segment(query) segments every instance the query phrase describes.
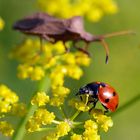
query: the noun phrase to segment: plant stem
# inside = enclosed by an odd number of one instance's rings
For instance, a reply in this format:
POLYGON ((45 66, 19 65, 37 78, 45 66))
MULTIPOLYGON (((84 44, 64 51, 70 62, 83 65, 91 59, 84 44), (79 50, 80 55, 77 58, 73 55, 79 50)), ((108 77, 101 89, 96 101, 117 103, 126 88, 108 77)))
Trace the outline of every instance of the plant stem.
POLYGON ((61 112, 64 118, 67 118, 67 116, 63 107, 61 106, 60 105, 59 109, 61 112))
POLYGON ((140 94, 137 95, 130 100, 120 107, 119 106, 118 111, 117 109, 115 113, 111 113, 110 116, 115 116, 128 108, 140 100, 140 94))
MULTIPOLYGON (((12 140, 23 140, 23 138, 25 134, 26 130, 25 131, 25 126, 29 118, 34 112, 37 108, 35 105, 31 105, 29 102, 28 108, 28 112, 27 112, 26 116, 21 119, 19 124, 12 138, 12 140)), ((46 77, 42 80, 41 80, 38 86, 38 91, 45 91, 49 89, 50 87, 50 81, 48 77, 46 77)), ((36 93, 37 92, 33 93, 32 97, 36 94, 36 93)))
POLYGON ((55 120, 51 121, 56 124, 60 124, 60 121, 55 120))
POLYGON ((70 119, 72 121, 82 112, 79 110, 78 109, 70 119))

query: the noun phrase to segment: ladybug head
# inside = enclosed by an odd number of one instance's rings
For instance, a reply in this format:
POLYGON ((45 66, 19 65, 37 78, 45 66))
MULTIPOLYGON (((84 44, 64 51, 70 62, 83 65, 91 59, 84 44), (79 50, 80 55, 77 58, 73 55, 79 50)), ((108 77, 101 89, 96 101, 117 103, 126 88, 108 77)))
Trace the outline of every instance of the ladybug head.
POLYGON ((80 95, 87 94, 92 95, 93 93, 93 91, 87 86, 83 86, 85 87, 81 87, 76 95, 80 95))

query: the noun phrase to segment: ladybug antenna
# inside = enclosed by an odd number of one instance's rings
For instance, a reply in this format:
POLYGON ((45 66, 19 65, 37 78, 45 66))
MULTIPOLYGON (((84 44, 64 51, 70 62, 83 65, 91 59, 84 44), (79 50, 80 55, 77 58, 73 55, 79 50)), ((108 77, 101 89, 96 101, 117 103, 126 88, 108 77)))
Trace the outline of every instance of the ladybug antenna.
POLYGON ((109 55, 109 49, 108 45, 105 41, 106 37, 107 38, 123 35, 127 35, 134 34, 136 33, 133 31, 127 30, 129 31, 125 31, 115 32, 111 33, 99 36, 97 40, 98 41, 102 44, 105 49, 106 53, 106 57, 105 61, 106 65, 108 63, 109 55))

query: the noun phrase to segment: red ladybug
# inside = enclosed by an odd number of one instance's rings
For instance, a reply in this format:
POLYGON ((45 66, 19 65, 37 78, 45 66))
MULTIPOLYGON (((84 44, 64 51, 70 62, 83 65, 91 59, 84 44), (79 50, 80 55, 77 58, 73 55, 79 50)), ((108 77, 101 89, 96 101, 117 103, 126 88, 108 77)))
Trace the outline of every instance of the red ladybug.
POLYGON ((107 111, 110 110, 112 112, 113 112, 117 109, 119 100, 118 94, 117 93, 113 87, 105 83, 101 82, 93 82, 91 83, 90 83, 85 86, 80 88, 78 93, 75 95, 81 95, 88 94, 89 96, 89 101, 87 102, 91 103, 92 102, 94 106, 92 107, 95 107, 97 102, 98 102, 98 99, 107 111))

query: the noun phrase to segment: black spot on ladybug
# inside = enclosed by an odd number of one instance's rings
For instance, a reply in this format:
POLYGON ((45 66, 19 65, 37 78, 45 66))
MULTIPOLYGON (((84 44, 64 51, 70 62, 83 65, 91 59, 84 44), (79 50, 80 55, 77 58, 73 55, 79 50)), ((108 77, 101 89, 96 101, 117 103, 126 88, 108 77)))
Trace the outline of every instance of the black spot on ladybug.
POLYGON ((116 109, 118 107, 118 103, 115 107, 116 109))
POLYGON ((116 92, 113 92, 113 96, 116 96, 116 92))
POLYGON ((109 98, 107 98, 106 100, 105 98, 105 103, 108 103, 109 102, 109 98))

